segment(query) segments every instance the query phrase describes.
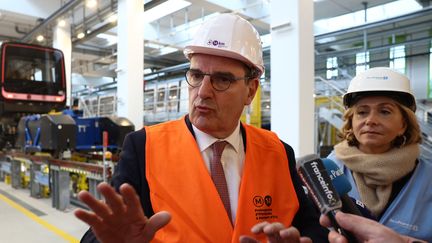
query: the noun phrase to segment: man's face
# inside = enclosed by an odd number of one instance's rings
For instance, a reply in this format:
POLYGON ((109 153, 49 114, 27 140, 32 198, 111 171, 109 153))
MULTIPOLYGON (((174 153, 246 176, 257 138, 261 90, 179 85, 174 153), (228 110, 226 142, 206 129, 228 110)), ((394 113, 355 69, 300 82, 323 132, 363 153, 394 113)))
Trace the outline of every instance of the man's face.
MULTIPOLYGON (((248 82, 244 79, 233 81, 228 89, 223 91, 218 91, 213 88, 210 80, 210 76, 206 75, 199 87, 189 87, 189 116, 192 124, 202 131, 217 138, 224 138, 230 135, 234 130, 238 124, 242 112, 245 105, 249 105, 253 99, 258 86, 258 79, 256 78, 248 82)), ((199 71, 208 74, 232 74, 233 77, 242 77, 246 76, 245 67, 240 61, 228 58, 216 56, 200 54, 194 54, 191 59, 190 69, 199 71)))

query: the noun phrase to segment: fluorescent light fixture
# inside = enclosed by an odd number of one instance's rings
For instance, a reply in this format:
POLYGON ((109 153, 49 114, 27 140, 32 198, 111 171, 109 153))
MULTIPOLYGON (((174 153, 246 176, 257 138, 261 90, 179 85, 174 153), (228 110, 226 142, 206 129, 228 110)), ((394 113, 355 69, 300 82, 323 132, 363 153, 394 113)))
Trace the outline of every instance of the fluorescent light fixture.
POLYGON ((62 19, 58 21, 58 26, 63 27, 67 26, 66 25, 66 21, 63 19, 62 19))
POLYGON ((144 70, 144 74, 148 74, 152 73, 152 69, 150 68, 145 68, 144 70))
POLYGON ((97 1, 95 0, 87 0, 86 3, 86 7, 91 8, 95 8, 97 5, 97 1))
POLYGON ((38 42, 42 42, 44 40, 44 36, 42 35, 38 35, 36 39, 38 42))
POLYGON ((168 47, 161 48, 160 51, 160 55, 164 55, 178 51, 178 49, 177 48, 166 46, 168 47))
POLYGON ((147 47, 155 49, 159 49, 164 47, 164 45, 159 44, 151 42, 148 42, 144 45, 147 47))
POLYGON ((84 38, 85 36, 84 32, 81 32, 77 34, 77 38, 80 39, 84 38))
POLYGON ((101 38, 106 40, 107 42, 107 46, 110 46, 116 43, 117 43, 117 36, 115 36, 103 33, 101 33, 96 36, 99 38, 101 38))
POLYGON ((118 17, 117 14, 115 14, 111 15, 110 17, 108 17, 107 21, 113 23, 116 21, 117 21, 118 17))
POLYGON ((191 5, 191 3, 187 1, 181 0, 169 0, 152 8, 147 11, 144 11, 144 23, 149 23, 182 9, 191 5))
MULTIPOLYGON (((373 7, 367 9, 367 23, 378 21, 406 14, 412 12, 420 10, 422 8, 420 4, 415 0, 399 0, 380 5, 373 7)), ((321 34, 329 32, 335 31, 360 25, 365 24, 364 19, 364 10, 361 10, 354 12, 327 19, 318 20, 314 22, 315 30, 314 34, 321 34)))

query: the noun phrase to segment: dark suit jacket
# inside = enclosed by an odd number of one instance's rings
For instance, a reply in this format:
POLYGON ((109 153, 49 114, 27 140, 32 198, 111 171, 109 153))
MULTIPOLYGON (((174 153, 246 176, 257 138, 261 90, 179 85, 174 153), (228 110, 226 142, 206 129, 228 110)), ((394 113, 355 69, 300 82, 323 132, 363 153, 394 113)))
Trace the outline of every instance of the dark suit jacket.
MULTIPOLYGON (((118 190, 123 183, 127 183, 133 186, 138 194, 144 211, 146 216, 151 217, 154 213, 150 200, 149 189, 145 174, 145 149, 146 135, 144 127, 142 130, 130 133, 125 139, 123 146, 123 150, 120 156, 120 160, 113 176, 112 185, 118 190)), ((292 225, 298 229, 302 236, 308 236, 315 242, 327 242, 328 230, 319 225, 319 213, 305 194, 301 181, 296 171, 294 150, 287 144, 283 142, 288 158, 291 177, 296 191, 300 206, 292 225)), ((96 243, 98 242, 90 228, 80 241, 87 243, 96 243)), ((194 136, 192 125, 186 115, 185 121, 190 131, 194 136)), ((244 128, 241 127, 245 149, 246 151, 246 140, 244 128)))

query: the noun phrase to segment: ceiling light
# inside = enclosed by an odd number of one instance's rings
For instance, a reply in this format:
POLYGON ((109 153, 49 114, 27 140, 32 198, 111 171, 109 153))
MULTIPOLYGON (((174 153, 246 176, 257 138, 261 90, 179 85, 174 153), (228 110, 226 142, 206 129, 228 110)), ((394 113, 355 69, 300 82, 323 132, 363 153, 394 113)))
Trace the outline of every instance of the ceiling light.
POLYGON ((117 14, 115 14, 111 15, 110 17, 108 17, 107 21, 113 23, 118 20, 117 19, 117 17, 118 19, 117 14))
POLYGON ((86 3, 86 7, 91 8, 95 8, 97 4, 97 1, 95 0, 87 0, 86 3))
POLYGON ((77 38, 80 39, 84 38, 85 36, 84 32, 81 32, 77 34, 77 38))
POLYGON ((145 68, 144 70, 144 74, 148 74, 152 73, 152 69, 150 68, 145 68))
POLYGON ((97 35, 98 38, 105 39, 107 42, 107 46, 110 46, 116 43, 117 43, 117 36, 105 34, 106 33, 101 33, 97 35))
POLYGON ((36 39, 38 42, 42 42, 44 40, 44 36, 42 35, 38 35, 36 39))
POLYGON ((169 0, 167 1, 162 3, 146 11, 144 11, 144 23, 149 23, 182 9, 191 5, 191 3, 187 1, 181 0, 169 0))
POLYGON ((63 19, 61 19, 60 21, 59 19, 58 26, 63 27, 65 27, 66 23, 67 22, 63 19))

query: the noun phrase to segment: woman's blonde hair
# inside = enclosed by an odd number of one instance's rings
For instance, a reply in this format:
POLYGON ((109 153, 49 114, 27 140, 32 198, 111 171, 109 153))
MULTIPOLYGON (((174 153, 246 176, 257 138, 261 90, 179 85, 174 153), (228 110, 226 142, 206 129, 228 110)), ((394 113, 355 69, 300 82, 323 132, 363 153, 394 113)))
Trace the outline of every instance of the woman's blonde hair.
MULTIPOLYGON (((420 127, 418 123, 417 118, 414 112, 409 108, 401 104, 396 100, 395 103, 399 109, 406 124, 406 129, 403 135, 395 138, 392 143, 393 147, 402 147, 406 145, 417 143, 421 143, 422 140, 420 127)), ((355 103, 354 105, 349 108, 347 108, 343 116, 344 123, 342 129, 342 138, 346 140, 350 146, 358 146, 359 143, 355 136, 353 132, 352 125, 352 121, 356 107, 355 103)))

